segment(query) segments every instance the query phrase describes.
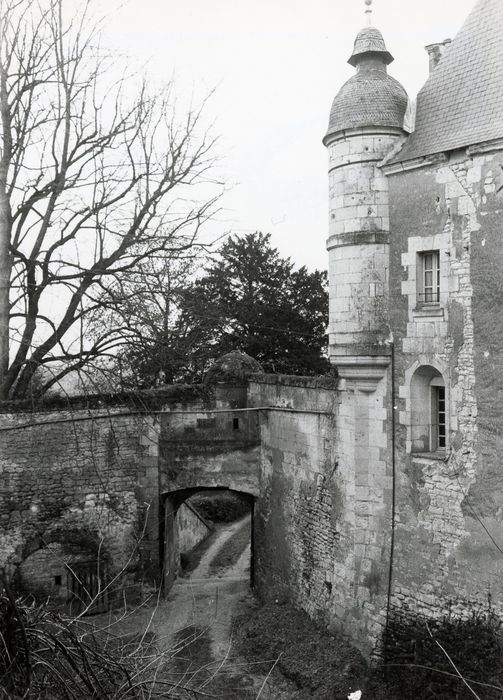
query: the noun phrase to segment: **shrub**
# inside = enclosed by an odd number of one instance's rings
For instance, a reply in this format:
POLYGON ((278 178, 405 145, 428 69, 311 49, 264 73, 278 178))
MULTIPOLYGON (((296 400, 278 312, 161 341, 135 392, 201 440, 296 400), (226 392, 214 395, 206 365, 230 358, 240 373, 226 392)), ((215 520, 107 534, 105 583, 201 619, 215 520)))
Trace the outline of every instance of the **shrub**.
POLYGON ((189 686, 189 680, 170 673, 167 665, 173 655, 172 651, 162 652, 157 649, 154 635, 149 632, 132 635, 117 636, 108 631, 108 624, 102 629, 80 619, 72 619, 50 610, 46 604, 39 605, 26 599, 15 599, 4 580, 4 590, 0 589, 0 700, 75 700, 87 698, 97 700, 150 700, 167 697, 180 700, 198 699, 206 695, 189 686))
POLYGON ((358 651, 342 638, 333 635, 310 619, 307 613, 287 604, 267 604, 255 611, 246 619, 240 620, 235 627, 240 630, 239 647, 243 656, 256 662, 278 658, 277 666, 284 676, 295 682, 298 687, 306 690, 314 700, 332 700, 340 698, 347 698, 349 692, 362 687, 367 669, 366 662, 358 651))
POLYGON ((215 523, 226 523, 233 522, 250 512, 251 507, 250 502, 250 498, 244 494, 228 491, 222 491, 213 493, 209 492, 197 494, 190 499, 190 502, 203 517, 215 523))
POLYGON ((386 662, 380 670, 380 678, 384 680, 388 699, 412 697, 418 700, 442 699, 473 700, 474 692, 485 700, 501 699, 503 682, 503 648, 501 634, 501 620, 490 610, 485 612, 474 611, 469 619, 460 620, 449 615, 438 621, 423 618, 407 611, 401 611, 394 614, 389 622, 386 640, 385 658, 386 662), (456 668, 473 690, 473 693, 458 675, 456 668))

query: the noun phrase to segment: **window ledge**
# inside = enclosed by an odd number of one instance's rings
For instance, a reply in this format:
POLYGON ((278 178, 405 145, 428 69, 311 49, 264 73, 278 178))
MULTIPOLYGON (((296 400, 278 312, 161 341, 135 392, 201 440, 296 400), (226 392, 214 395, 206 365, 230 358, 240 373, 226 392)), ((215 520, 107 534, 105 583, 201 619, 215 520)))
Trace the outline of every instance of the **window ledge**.
POLYGON ((431 304, 422 304, 415 307, 412 311, 414 317, 444 317, 444 308, 439 304, 433 303, 431 304))
POLYGON ((438 450, 434 452, 412 452, 411 455, 414 459, 423 459, 429 461, 444 461, 445 463, 448 454, 446 450, 442 449, 443 450, 438 450))

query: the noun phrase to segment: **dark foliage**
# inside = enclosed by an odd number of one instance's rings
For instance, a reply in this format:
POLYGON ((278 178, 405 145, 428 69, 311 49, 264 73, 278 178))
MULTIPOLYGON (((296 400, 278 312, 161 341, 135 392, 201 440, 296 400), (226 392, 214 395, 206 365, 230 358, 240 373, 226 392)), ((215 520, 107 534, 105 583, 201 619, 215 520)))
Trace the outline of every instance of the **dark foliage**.
POLYGON ((393 616, 389 624, 386 642, 386 664, 373 679, 372 686, 377 696, 394 700, 412 697, 418 700, 472 700, 477 696, 486 700, 500 700, 503 696, 503 651, 500 619, 490 610, 486 612, 474 612, 469 619, 463 620, 447 617, 439 621, 429 621, 407 612, 393 616), (378 687, 382 695, 377 694, 378 687))
POLYGON ((247 659, 256 661, 278 658, 278 667, 284 676, 294 681, 298 687, 309 692, 306 696, 319 700, 333 700, 346 699, 350 691, 362 688, 366 672, 366 664, 361 654, 344 640, 333 635, 313 622, 306 613, 289 605, 268 604, 253 612, 247 620, 236 626, 240 628, 240 651, 247 659))
POLYGON ((156 317, 154 305, 139 295, 130 302, 136 309, 129 322, 146 328, 137 334, 141 341, 136 341, 125 348, 120 357, 126 380, 144 386, 150 386, 160 374, 166 382, 181 381, 202 381, 212 363, 226 353, 236 350, 246 353, 259 362, 264 371, 311 376, 323 374, 330 369, 326 358, 328 311, 327 275, 325 271, 308 272, 306 268, 295 269, 289 258, 283 258, 271 245, 270 236, 258 232, 240 237, 235 235, 225 241, 198 279, 191 283, 188 278, 172 292, 168 310, 156 317), (148 324, 145 319, 148 306, 148 324))
POLYGON ((258 232, 241 237, 232 237, 223 244, 219 252, 220 257, 207 268, 205 276, 196 283, 184 301, 196 316, 205 317, 212 325, 214 358, 236 349, 243 351, 259 362, 265 371, 289 374, 318 375, 328 370, 328 363, 323 354, 326 347, 325 331, 328 320, 327 276, 325 272, 317 271, 309 273, 305 267, 295 270, 289 258, 282 258, 271 245, 270 236, 258 232))
POLYGON ((205 494, 206 493, 197 494, 191 498, 190 502, 203 517, 214 523, 229 523, 237 520, 250 512, 251 507, 249 497, 242 494, 229 491, 222 492, 205 494))

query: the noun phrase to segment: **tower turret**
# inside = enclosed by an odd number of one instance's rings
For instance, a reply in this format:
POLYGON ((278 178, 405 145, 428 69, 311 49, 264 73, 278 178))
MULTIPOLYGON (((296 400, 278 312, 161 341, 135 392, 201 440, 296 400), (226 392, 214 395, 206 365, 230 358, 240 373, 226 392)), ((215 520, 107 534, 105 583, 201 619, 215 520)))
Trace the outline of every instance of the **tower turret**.
POLYGON ((390 349, 386 341, 389 334, 388 327, 389 212, 387 180, 378 165, 405 134, 403 126, 408 99, 404 87, 387 73, 387 67, 393 60, 378 29, 369 25, 358 33, 349 63, 356 67, 356 74, 347 81, 333 101, 327 133, 323 140, 329 154, 329 236, 328 240, 330 289, 330 359, 339 369, 386 364, 390 349))

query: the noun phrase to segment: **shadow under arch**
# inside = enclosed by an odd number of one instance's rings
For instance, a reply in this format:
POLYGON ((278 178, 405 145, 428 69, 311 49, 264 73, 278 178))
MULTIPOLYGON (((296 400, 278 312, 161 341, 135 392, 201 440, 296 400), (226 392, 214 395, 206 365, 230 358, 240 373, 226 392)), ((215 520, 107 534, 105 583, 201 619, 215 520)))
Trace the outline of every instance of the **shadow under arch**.
POLYGON ((254 586, 254 563, 255 559, 254 534, 254 515, 256 496, 252 493, 223 486, 213 487, 203 485, 161 493, 161 510, 162 516, 159 520, 160 530, 159 536, 160 550, 160 562, 162 562, 162 585, 165 596, 170 591, 178 575, 180 564, 180 554, 178 538, 177 513, 181 505, 192 496, 198 493, 217 492, 229 492, 238 494, 245 497, 249 504, 251 517, 250 570, 250 587, 254 586))

